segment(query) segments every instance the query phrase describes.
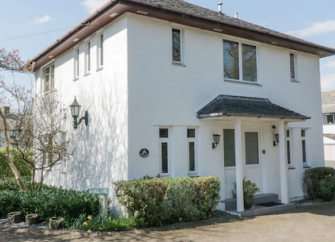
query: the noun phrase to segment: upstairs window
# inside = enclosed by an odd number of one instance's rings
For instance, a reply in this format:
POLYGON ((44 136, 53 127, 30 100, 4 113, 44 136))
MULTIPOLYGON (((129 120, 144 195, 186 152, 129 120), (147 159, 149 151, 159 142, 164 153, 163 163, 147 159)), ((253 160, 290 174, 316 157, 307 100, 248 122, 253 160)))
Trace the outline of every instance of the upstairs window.
POLYGON ((101 69, 103 67, 104 63, 104 36, 102 33, 99 37, 98 50, 98 62, 97 60, 98 65, 98 69, 101 69))
POLYGON ((177 29, 172 29, 172 45, 173 43, 172 54, 173 62, 181 63, 182 61, 182 42, 181 38, 182 38, 181 34, 181 30, 177 29))
POLYGON ((296 80, 296 72, 295 61, 296 63, 295 58, 296 60, 295 54, 291 53, 290 54, 290 70, 291 80, 296 80))
POLYGON ((44 92, 47 92, 53 89, 54 89, 54 64, 52 64, 44 69, 44 92))
POLYGON ((325 114, 327 115, 323 115, 323 122, 324 124, 328 124, 329 125, 334 124, 334 115, 332 114, 325 114))
POLYGON ((256 83, 258 81, 257 76, 257 51, 256 46, 249 45, 231 41, 224 40, 224 77, 226 80, 230 80, 250 82, 256 83))
POLYGON ((91 43, 89 42, 87 42, 86 51, 86 74, 89 74, 91 69, 91 43))
POLYGON ((74 73, 75 73, 74 77, 75 79, 79 78, 79 57, 80 55, 79 48, 76 48, 75 51, 75 60, 74 65, 75 63, 74 69, 74 73))

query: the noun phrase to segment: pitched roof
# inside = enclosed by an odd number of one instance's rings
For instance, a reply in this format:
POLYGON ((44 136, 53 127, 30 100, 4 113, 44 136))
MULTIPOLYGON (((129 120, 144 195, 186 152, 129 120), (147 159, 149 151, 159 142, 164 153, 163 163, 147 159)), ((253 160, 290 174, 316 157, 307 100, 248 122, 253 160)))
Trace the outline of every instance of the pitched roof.
POLYGON ((137 14, 139 9, 143 9, 144 11, 148 11, 148 16, 162 19, 212 31, 217 31, 229 35, 236 36, 287 48, 314 54, 323 57, 335 55, 335 49, 319 45, 253 24, 233 17, 180 0, 111 0, 93 13, 88 17, 73 28, 34 58, 33 61, 36 62, 36 69, 50 61, 50 59, 59 55, 77 44, 72 40, 77 38, 82 40, 94 33, 96 31, 120 16, 125 12, 129 12, 137 14), (117 13, 114 17, 111 13, 117 13))
POLYGON ((323 92, 322 95, 322 113, 335 113, 335 91, 330 91, 326 92, 323 92))
POLYGON ((242 116, 265 117, 276 118, 299 119, 309 119, 309 117, 297 113, 285 108, 272 103, 266 98, 244 97, 238 96, 220 95, 198 112, 198 118, 205 118, 225 116, 242 116))

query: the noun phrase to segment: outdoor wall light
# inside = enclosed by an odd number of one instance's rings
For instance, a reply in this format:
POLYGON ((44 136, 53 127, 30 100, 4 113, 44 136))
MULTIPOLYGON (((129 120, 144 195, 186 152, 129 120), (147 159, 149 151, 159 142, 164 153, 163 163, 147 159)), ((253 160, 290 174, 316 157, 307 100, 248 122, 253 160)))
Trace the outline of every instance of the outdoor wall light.
POLYGON ((75 96, 74 102, 70 105, 72 117, 74 118, 74 126, 73 124, 74 129, 77 129, 78 125, 84 120, 85 120, 85 124, 87 127, 88 123, 88 113, 86 110, 84 116, 80 118, 79 123, 78 120, 77 122, 80 111, 81 107, 77 101, 75 96))
POLYGON ((214 142, 212 144, 212 148, 215 149, 219 143, 220 141, 220 135, 216 134, 214 134, 213 137, 214 142))

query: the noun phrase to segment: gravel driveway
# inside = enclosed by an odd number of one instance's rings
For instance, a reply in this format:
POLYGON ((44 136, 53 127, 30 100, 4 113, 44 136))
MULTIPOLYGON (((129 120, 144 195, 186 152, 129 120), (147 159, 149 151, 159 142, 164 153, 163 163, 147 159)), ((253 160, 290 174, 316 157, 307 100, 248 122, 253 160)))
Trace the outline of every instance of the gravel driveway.
POLYGON ((181 224, 165 227, 163 227, 161 232, 153 231, 136 231, 117 233, 106 233, 99 236, 96 234, 88 235, 84 233, 53 231, 37 229, 27 230, 28 229, 8 228, 0 227, 0 241, 27 242, 34 241, 59 241, 63 242, 74 241, 88 241, 92 242, 105 241, 225 241, 223 242, 236 241, 240 242, 247 241, 259 241, 270 242, 283 241, 288 242, 303 241, 335 241, 335 232, 334 228, 335 220, 335 202, 331 202, 318 205, 309 205, 301 206, 295 211, 282 214, 255 217, 255 218, 242 219, 235 217, 190 223, 181 224))

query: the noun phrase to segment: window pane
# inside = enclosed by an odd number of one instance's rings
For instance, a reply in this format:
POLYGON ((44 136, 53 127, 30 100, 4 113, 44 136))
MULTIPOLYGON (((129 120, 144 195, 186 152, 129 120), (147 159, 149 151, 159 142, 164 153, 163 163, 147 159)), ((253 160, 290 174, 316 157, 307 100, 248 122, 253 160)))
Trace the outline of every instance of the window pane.
POLYGON ((189 142, 189 171, 195 171, 195 143, 193 142, 189 142))
POLYGON ((76 60, 77 64, 76 62, 76 75, 79 76, 79 49, 77 49, 77 53, 76 60))
POLYGON ((243 73, 243 80, 253 82, 257 82, 257 66, 256 51, 256 47, 254 46, 242 44, 242 62, 243 69, 242 67, 243 73))
POLYGON ((302 145, 303 159, 303 163, 306 163, 306 145, 305 140, 302 140, 302 145))
POLYGON ((168 138, 168 129, 160 129, 160 138, 168 138))
POLYGON ((227 78, 232 79, 239 80, 239 51, 238 42, 224 41, 224 77, 227 78))
POLYGON ((323 124, 328 124, 327 120, 327 116, 325 114, 323 117, 323 124))
POLYGON ((227 167, 235 166, 235 141, 234 130, 232 129, 225 129, 224 132, 224 166, 227 167))
POLYGON ((327 123, 329 124, 333 124, 334 122, 334 116, 332 115, 327 115, 327 123))
POLYGON ((295 61, 294 54, 291 53, 290 56, 290 67, 291 79, 295 79, 295 61))
POLYGON ((87 52, 88 53, 87 60, 87 69, 89 73, 90 71, 91 62, 90 47, 90 42, 88 42, 88 44, 87 49, 88 47, 87 52))
POLYGON ((305 137, 305 130, 301 130, 301 137, 305 137))
POLYGON ((173 61, 180 62, 181 62, 181 31, 177 29, 173 29, 172 32, 173 50, 173 61))
POLYGON ((245 147, 246 163, 247 165, 254 164, 259 164, 259 159, 258 140, 258 133, 256 132, 245 132, 245 147))
POLYGON ((49 90, 50 86, 49 88, 50 82, 49 84, 50 80, 50 75, 46 75, 45 78, 45 92, 49 91, 49 90))
POLYGON ((286 137, 289 138, 290 136, 290 131, 288 130, 286 130, 286 137))
POLYGON ((187 137, 190 138, 195 138, 195 129, 188 129, 187 132, 187 137))
POLYGON ((52 65, 51 68, 51 87, 54 88, 54 65, 52 65))
POLYGON ((103 47, 104 39, 103 35, 101 35, 100 38, 100 64, 102 67, 104 59, 103 60, 104 55, 103 57, 104 49, 104 45, 103 47))
POLYGON ((168 143, 161 143, 161 149, 162 165, 162 173, 168 173, 168 143))
POLYGON ((291 164, 290 157, 290 141, 287 141, 287 156, 288 164, 291 164))

